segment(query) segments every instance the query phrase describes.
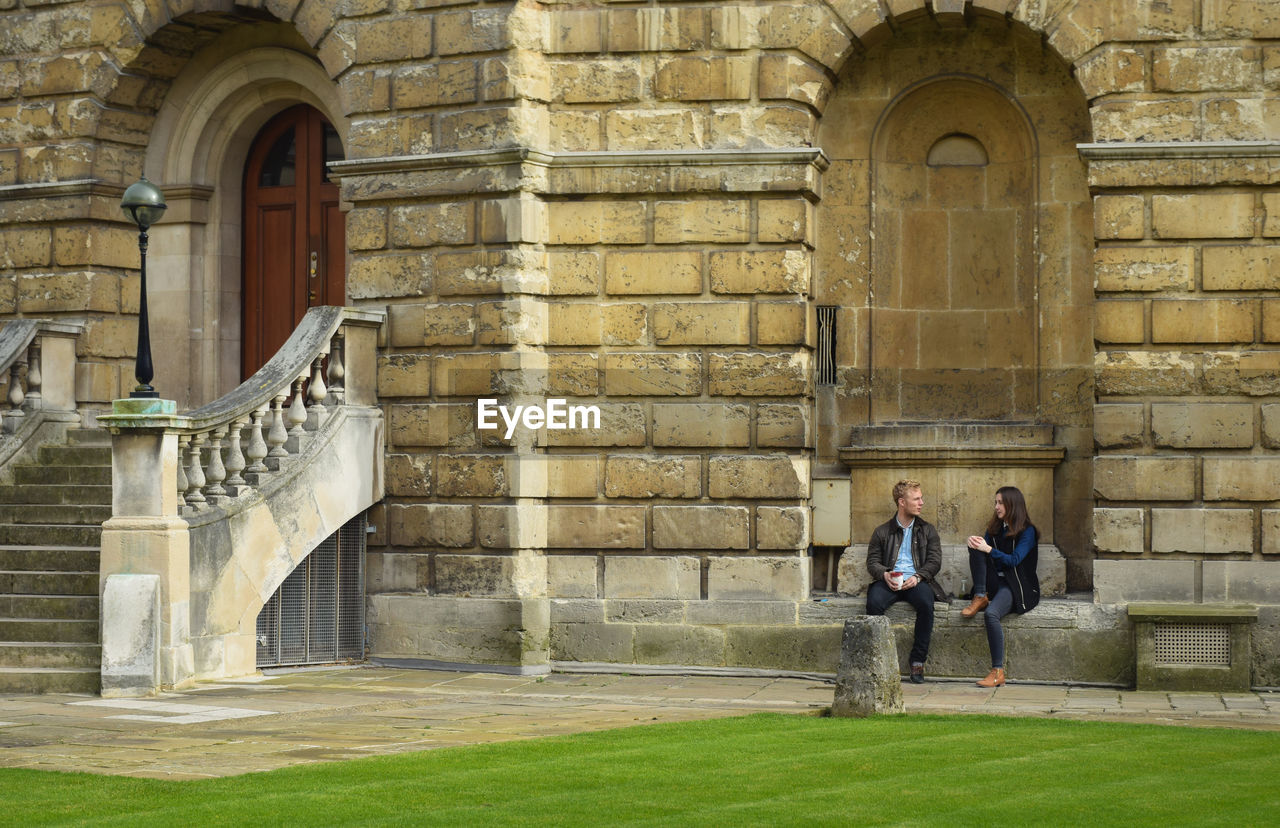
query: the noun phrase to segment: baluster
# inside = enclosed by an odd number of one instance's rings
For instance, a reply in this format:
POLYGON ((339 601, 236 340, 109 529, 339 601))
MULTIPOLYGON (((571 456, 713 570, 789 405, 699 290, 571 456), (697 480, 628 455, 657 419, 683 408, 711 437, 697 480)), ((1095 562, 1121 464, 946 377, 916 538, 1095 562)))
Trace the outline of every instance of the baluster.
POLYGON ((188 482, 185 468, 187 451, 190 441, 190 435, 180 435, 178 439, 177 486, 177 493, 180 507, 187 505, 186 493, 188 486, 188 482))
POLYGON ((229 431, 228 453, 225 465, 227 476, 225 483, 229 495, 235 496, 239 495, 239 488, 246 484, 242 474, 246 467, 246 459, 241 447, 242 431, 248 421, 248 417, 240 417, 231 424, 229 431))
POLYGON ((42 394, 41 343, 37 337, 31 344, 28 351, 28 363, 26 396, 23 405, 29 409, 37 409, 41 407, 42 394))
POLYGON ((284 424, 283 403, 287 396, 284 392, 274 397, 271 404, 271 423, 266 439, 267 445, 271 448, 266 456, 275 458, 287 457, 288 453, 283 446, 289 437, 284 424))
POLYGON ((331 347, 328 364, 328 397, 332 405, 342 405, 345 398, 345 374, 344 353, 345 335, 341 327, 331 341, 331 347))
POLYGON ((20 377, 21 363, 16 360, 10 367, 8 398, 11 408, 7 415, 17 417, 23 416, 22 407, 25 398, 25 394, 20 377))
POLYGON ((268 448, 263 436, 262 420, 269 410, 265 404, 251 413, 250 438, 246 453, 249 464, 246 471, 255 475, 265 473, 268 469, 263 461, 268 455, 268 448))
POLYGON ((186 499, 188 504, 197 507, 207 501, 201 490, 202 490, 206 482, 202 460, 202 448, 204 441, 204 435, 197 434, 192 436, 190 442, 191 456, 187 479, 187 494, 186 499))
POLYGON ((215 504, 226 498, 226 490, 222 484, 226 477, 226 471, 222 457, 222 442, 227 432, 227 427, 223 426, 214 430, 210 442, 210 456, 207 471, 208 484, 205 488, 205 493, 215 504))
MULTIPOLYGON (((304 400, 303 385, 307 378, 305 374, 294 379, 292 394, 292 401, 288 410, 288 421, 290 425, 287 433, 292 437, 302 437, 305 433, 303 426, 307 418, 306 408, 304 400)), ((300 451, 300 447, 295 447, 295 451, 300 451)))
POLYGON ((308 423, 314 428, 318 428, 322 421, 325 412, 323 404, 327 393, 324 377, 323 362, 325 358, 321 355, 316 357, 313 363, 312 377, 308 386, 307 395, 310 402, 308 409, 309 414, 314 416, 314 422, 308 423))

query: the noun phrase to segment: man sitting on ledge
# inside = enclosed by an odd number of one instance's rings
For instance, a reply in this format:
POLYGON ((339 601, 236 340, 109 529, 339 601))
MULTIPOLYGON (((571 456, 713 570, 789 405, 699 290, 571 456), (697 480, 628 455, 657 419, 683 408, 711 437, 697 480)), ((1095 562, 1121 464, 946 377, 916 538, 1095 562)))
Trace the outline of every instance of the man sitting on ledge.
POLYGON ((867 591, 867 615, 883 615, 891 605, 901 600, 907 600, 916 611, 913 645, 909 657, 911 683, 922 683, 934 620, 934 600, 946 600, 935 579, 941 567, 942 558, 940 537, 935 527, 919 517, 924 503, 920 482, 902 479, 893 488, 893 497, 897 507, 897 515, 874 531, 867 552, 867 569, 873 580, 867 591))

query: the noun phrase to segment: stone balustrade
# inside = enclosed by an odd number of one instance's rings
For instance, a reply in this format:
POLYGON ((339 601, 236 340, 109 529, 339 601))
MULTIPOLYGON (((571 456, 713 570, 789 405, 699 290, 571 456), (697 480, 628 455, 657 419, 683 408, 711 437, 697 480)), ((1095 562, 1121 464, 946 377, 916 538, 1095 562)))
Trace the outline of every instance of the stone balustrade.
POLYGON ((9 321, 0 332, 0 378, 6 378, 4 396, 8 406, 0 418, 0 463, 10 462, 16 454, 31 449, 37 442, 60 439, 60 431, 79 420, 75 393, 76 339, 83 331, 82 323, 31 319, 9 321), (48 429, 56 424, 55 431, 48 429))

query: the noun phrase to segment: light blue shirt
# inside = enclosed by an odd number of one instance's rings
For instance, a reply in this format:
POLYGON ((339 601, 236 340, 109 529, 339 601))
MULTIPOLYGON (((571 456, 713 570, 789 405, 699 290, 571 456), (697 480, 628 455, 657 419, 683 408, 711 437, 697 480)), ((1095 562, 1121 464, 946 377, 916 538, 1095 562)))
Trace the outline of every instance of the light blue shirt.
POLYGON ((897 558, 895 569, 903 573, 904 580, 917 574, 911 552, 912 544, 912 536, 914 525, 914 517, 910 524, 904 527, 903 540, 897 558))

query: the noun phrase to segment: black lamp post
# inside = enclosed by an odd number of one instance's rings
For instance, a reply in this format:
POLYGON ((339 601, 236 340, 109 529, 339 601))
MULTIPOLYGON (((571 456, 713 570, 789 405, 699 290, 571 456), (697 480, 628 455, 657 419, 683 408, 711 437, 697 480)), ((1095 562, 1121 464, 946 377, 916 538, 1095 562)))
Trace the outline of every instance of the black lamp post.
POLYGON ((141 256, 141 276, 138 339, 135 375, 139 385, 130 393, 130 398, 158 398, 158 394, 150 384, 154 374, 151 353, 147 304, 146 269, 146 255, 148 242, 147 229, 162 217, 167 207, 162 192, 144 177, 124 191, 121 207, 126 216, 139 227, 139 245, 141 256))

